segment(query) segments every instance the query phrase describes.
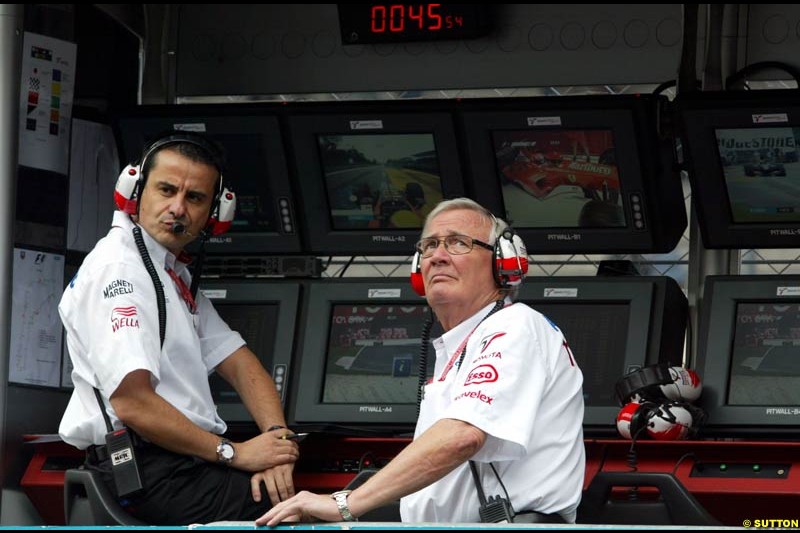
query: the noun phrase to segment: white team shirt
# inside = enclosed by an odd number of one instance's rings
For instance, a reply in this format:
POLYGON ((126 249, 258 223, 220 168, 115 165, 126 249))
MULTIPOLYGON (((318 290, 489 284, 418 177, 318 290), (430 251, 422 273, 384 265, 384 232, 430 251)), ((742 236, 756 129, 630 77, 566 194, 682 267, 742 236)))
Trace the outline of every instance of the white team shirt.
MULTIPOLYGON (((514 303, 481 322, 495 304, 488 306, 466 321, 434 341, 436 360, 433 381, 426 386, 415 434, 416 439, 439 419, 456 419, 470 423, 488 434, 485 444, 472 459, 476 462, 485 496, 506 495, 488 463, 493 463, 516 511, 533 510, 543 513, 560 513, 567 522, 574 522, 583 487, 585 460, 582 425, 584 412, 582 389, 583 376, 560 330, 540 313, 521 303, 514 303), (446 370, 448 362, 468 335, 467 352, 462 364, 446 370)), ((479 522, 477 491, 468 463, 464 463, 442 479, 400 500, 402 522, 479 522)))
POLYGON ((100 389, 107 412, 116 430, 122 426, 108 400, 127 374, 139 368, 150 371, 155 391, 197 425, 205 430, 218 434, 226 432, 226 423, 217 415, 207 377, 220 363, 245 343, 240 335, 229 328, 202 294, 197 294, 197 312, 193 316, 166 268, 170 267, 190 286, 186 265, 142 230, 143 239, 164 290, 166 305, 166 329, 163 351, 160 346, 156 292, 133 239, 132 230, 134 224, 126 214, 118 211, 114 213, 112 228, 87 257, 63 294, 59 307, 59 312, 67 334, 67 344, 73 367, 72 378, 75 388, 58 429, 63 441, 82 449, 92 444, 104 444, 107 431, 93 388, 100 389))

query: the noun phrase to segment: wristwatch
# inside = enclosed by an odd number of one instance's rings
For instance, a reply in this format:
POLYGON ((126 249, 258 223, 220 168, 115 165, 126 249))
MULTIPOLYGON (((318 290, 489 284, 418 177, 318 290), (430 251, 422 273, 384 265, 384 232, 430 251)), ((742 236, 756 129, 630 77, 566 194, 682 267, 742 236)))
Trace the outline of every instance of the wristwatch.
POLYGON ((228 465, 232 464, 235 454, 235 449, 232 442, 228 439, 222 438, 216 448, 217 458, 218 462, 228 465))
POLYGON ((351 513, 348 505, 347 498, 352 491, 350 490, 341 490, 331 494, 331 498, 335 500, 340 514, 344 521, 355 521, 357 520, 351 513))

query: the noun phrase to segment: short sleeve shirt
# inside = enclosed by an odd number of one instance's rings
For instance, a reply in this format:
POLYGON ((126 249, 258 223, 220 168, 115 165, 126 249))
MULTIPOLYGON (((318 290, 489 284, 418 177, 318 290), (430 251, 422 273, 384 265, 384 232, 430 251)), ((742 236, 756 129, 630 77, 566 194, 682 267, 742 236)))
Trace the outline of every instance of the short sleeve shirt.
MULTIPOLYGON (((522 303, 514 303, 482 321, 491 309, 491 305, 434 341, 436 362, 432 383, 427 384, 415 433, 416 438, 440 419, 462 420, 482 430, 487 436, 484 446, 472 459, 476 462, 485 496, 506 495, 488 462, 494 466, 515 510, 559 513, 568 521, 573 522, 582 491, 585 463, 582 427, 583 415, 582 374, 561 331, 544 316, 522 303), (466 354, 460 366, 447 364, 460 356, 459 349, 467 336, 466 354)), ((469 466, 466 462, 440 480, 401 500, 401 513, 404 522, 479 522, 477 492, 469 466)))
POLYGON ((60 425, 59 433, 65 441, 79 448, 103 443, 107 430, 93 388, 99 389, 115 430, 122 426, 108 400, 127 374, 142 369, 150 372, 155 391, 197 425, 207 431, 222 434, 226 429, 225 422, 217 415, 207 377, 225 359, 245 343, 239 334, 231 330, 218 315, 208 299, 198 293, 196 313, 192 313, 166 268, 171 268, 189 285, 190 279, 185 265, 142 230, 143 240, 165 295, 166 307, 166 328, 163 349, 160 345, 159 320, 154 283, 147 271, 132 234, 134 224, 125 213, 116 212, 111 230, 88 255, 62 296, 59 312, 66 331, 67 345, 73 365, 72 377, 75 388, 60 425))

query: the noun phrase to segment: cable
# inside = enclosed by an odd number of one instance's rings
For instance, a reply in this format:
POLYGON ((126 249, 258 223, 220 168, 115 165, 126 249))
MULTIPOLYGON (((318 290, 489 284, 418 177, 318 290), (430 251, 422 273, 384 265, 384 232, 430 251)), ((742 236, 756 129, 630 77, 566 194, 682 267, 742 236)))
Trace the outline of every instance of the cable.
POLYGON ((504 493, 507 500, 510 501, 510 497, 508 492, 506 488, 493 463, 489 463, 489 464, 497 479, 504 493))
POLYGON ((680 465, 684 460, 690 457, 694 459, 695 464, 700 463, 700 462, 694 452, 688 452, 681 456, 678 460, 675 465, 672 471, 672 475, 675 476, 680 465))
POLYGON ((166 310, 164 290, 160 280, 148 252, 141 233, 141 229, 138 225, 134 225, 133 230, 134 239, 145 267, 152 280, 155 291, 158 311, 160 341, 160 345, 163 349, 166 327, 166 310))
POLYGON ((421 341, 418 365, 418 377, 417 400, 417 416, 419 416, 421 403, 424 396, 423 392, 427 381, 427 362, 429 347, 430 334, 434 320, 432 312, 424 324, 421 336, 421 341))
MULTIPOLYGON (((728 77, 725 81, 725 88, 731 91, 731 86, 740 82, 746 82, 748 76, 757 72, 768 69, 779 69, 791 75, 800 87, 800 70, 786 63, 775 61, 764 61, 754 63, 746 66, 728 77)), ((749 89, 748 85, 744 85, 745 89, 749 89)))
POLYGON ((345 265, 340 272, 338 277, 344 277, 344 275, 347 270, 351 265, 355 259, 355 256, 351 256, 347 263, 345 265))

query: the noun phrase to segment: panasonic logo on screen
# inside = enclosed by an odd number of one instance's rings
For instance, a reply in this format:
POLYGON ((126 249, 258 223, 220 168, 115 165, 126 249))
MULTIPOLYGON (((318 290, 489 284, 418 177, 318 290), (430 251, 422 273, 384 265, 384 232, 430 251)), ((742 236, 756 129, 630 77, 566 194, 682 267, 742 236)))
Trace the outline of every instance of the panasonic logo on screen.
POLYGON ((753 123, 757 124, 772 123, 788 123, 788 115, 785 113, 770 113, 768 114, 753 114, 752 119, 753 123))
POLYGON ((544 298, 576 298, 578 295, 578 288, 545 288, 543 294, 544 298))
POLYGON ((562 124, 561 117, 554 116, 552 117, 528 117, 527 122, 528 126, 559 126, 562 124))
POLYGON ((793 296, 791 297, 800 295, 800 287, 777 287, 777 296, 786 297, 793 296))
POLYGON ((383 129, 383 125, 382 120, 354 120, 349 122, 351 130, 381 129, 383 129))
POLYGON ((401 298, 401 289, 397 288, 395 289, 368 289, 368 298, 401 298))

